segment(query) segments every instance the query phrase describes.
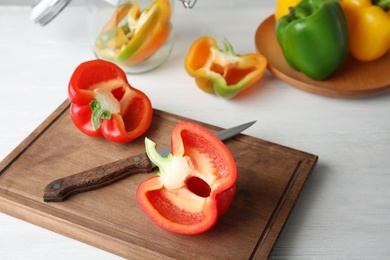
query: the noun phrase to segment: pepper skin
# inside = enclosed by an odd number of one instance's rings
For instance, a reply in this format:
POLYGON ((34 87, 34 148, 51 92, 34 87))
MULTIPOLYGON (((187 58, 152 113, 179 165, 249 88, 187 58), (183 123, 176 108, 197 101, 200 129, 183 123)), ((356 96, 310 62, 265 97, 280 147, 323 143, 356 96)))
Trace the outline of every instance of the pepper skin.
POLYGON ((79 130, 87 135, 95 137, 103 136, 110 141, 120 143, 124 143, 129 142, 142 135, 149 127, 151 123, 153 110, 150 100, 144 93, 139 90, 134 88, 128 83, 126 75, 121 68, 110 62, 102 60, 92 60, 80 64, 73 73, 70 80, 68 88, 68 95, 71 102, 70 111, 71 118, 75 125, 79 130))
POLYGON ((225 39, 223 39, 224 49, 220 50, 214 38, 204 36, 194 41, 189 50, 185 60, 185 68, 188 74, 195 78, 196 83, 199 88, 207 93, 215 94, 228 99, 233 97, 252 86, 262 78, 267 65, 267 59, 262 55, 257 53, 241 55, 235 54, 232 45, 225 39))
POLYGON ((371 0, 341 0, 341 4, 346 15, 348 23, 350 36, 350 51, 352 56, 358 60, 363 61, 373 61, 385 55, 390 50, 390 13, 389 8, 390 4, 390 0, 384 0, 376 1, 374 5, 371 0))
POLYGON ((236 190, 237 171, 234 159, 225 145, 212 133, 206 129, 192 122, 180 122, 173 128, 171 139, 171 154, 164 158, 155 149, 156 144, 147 138, 145 140, 146 151, 150 160, 158 166, 160 172, 155 176, 145 181, 138 187, 136 194, 140 206, 149 218, 157 225, 166 230, 177 233, 190 235, 202 233, 210 229, 217 221, 218 217, 227 211, 234 197, 236 190))
POLYGON ((147 7, 142 12, 137 2, 130 1, 120 5, 102 30, 95 43, 95 50, 98 55, 103 58, 117 63, 121 65, 132 66, 142 62, 153 54, 165 43, 169 36, 172 29, 170 19, 172 10, 168 0, 155 0, 147 7), (120 23, 125 17, 127 21, 124 25, 119 26, 120 23))
POLYGON ((290 7, 294 7, 302 1, 303 0, 277 0, 276 2, 275 11, 275 15, 274 13, 275 19, 276 21, 280 19, 283 16, 288 14, 289 12, 290 7))
POLYGON ((288 64, 293 68, 301 71, 307 76, 316 80, 323 80, 327 78, 338 68, 344 63, 349 52, 349 39, 347 23, 345 16, 340 4, 337 0, 304 0, 291 10, 289 14, 284 16, 277 21, 276 26, 276 35, 284 56, 288 64))

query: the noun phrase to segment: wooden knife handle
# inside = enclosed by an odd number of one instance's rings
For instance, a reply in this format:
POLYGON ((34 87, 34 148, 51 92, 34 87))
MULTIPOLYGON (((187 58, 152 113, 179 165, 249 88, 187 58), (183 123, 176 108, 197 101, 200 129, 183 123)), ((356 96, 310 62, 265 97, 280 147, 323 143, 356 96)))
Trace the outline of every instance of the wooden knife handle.
POLYGON ((53 181, 45 187, 43 198, 45 202, 60 202, 65 200, 69 197, 76 194, 100 188, 134 174, 143 173, 147 173, 152 171, 152 165, 146 154, 141 154, 135 156, 129 157, 101 166, 79 173, 53 181))

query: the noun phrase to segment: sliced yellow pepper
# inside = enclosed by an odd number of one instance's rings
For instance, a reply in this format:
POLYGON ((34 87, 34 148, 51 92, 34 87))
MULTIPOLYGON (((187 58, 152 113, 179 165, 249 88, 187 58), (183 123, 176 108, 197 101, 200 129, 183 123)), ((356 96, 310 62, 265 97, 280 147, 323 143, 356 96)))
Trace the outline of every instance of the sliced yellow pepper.
POLYGON ((134 30, 133 46, 130 44, 125 47, 117 57, 117 60, 124 65, 134 65, 146 59, 150 56, 165 43, 172 29, 172 26, 170 22, 171 12, 171 7, 169 1, 165 0, 157 0, 144 10, 138 20, 130 22, 130 17, 129 20, 129 24, 134 23, 133 31, 134 30))
MULTIPOLYGON (((171 31, 172 27, 169 23, 169 25, 158 23, 154 28, 152 33, 148 34, 146 38, 145 37, 142 45, 138 50, 134 52, 130 59, 127 59, 121 64, 129 66, 137 64, 153 54, 156 50, 156 47, 164 45, 165 42, 171 31)), ((119 56, 118 59, 119 61, 119 56)))
POLYGON ((137 2, 127 2, 119 6, 111 18, 103 28, 95 43, 95 50, 98 55, 103 58, 117 63, 121 65, 135 65, 151 56, 154 53, 165 43, 169 36, 172 28, 170 20, 171 14, 171 7, 168 0, 155 0, 141 12, 137 2), (123 20, 127 21, 121 26, 120 24, 123 20))
POLYGON ((349 46, 352 56, 361 61, 373 61, 385 55, 390 50, 390 14, 389 9, 390 1, 384 0, 379 1, 374 5, 371 0, 341 0, 340 2, 347 17, 350 37, 350 46, 349 46))
POLYGON ((288 14, 289 13, 289 9, 290 7, 294 7, 303 0, 277 0, 276 2, 275 15, 275 19, 276 21, 280 19, 283 16, 288 14))

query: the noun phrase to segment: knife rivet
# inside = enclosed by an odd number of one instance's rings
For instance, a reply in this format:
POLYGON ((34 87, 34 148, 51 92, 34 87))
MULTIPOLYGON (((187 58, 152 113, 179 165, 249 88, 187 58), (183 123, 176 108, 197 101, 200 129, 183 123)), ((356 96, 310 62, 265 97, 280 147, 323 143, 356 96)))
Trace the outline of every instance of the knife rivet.
POLYGON ((136 162, 140 161, 140 157, 137 156, 133 158, 133 161, 136 162))
POLYGON ((105 169, 103 168, 99 168, 96 172, 99 174, 103 174, 105 171, 105 169))
POLYGON ((54 189, 59 189, 61 186, 61 184, 57 183, 56 183, 51 187, 54 189))

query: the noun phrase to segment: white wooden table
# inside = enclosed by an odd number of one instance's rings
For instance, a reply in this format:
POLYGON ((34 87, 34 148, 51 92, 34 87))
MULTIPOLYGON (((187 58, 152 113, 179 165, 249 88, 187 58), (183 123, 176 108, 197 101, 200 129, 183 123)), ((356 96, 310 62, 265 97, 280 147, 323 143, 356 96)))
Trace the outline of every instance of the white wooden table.
MULTIPOLYGON (((259 121, 244 133, 249 135, 318 155, 319 162, 306 185, 281 237, 274 250, 271 258, 296 259, 386 259, 390 254, 390 94, 359 100, 334 99, 310 94, 287 85, 267 72, 258 85, 235 99, 227 100, 201 92, 184 70, 183 61, 190 43, 199 36, 210 35, 219 40, 223 37, 229 38, 237 53, 255 52, 254 34, 259 24, 273 12, 274 1, 237 0, 226 1, 218 0, 210 2, 199 0, 194 10, 184 10, 178 2, 176 6, 176 40, 174 50, 168 62, 158 69, 147 74, 128 76, 130 82, 149 96, 155 108, 219 126, 226 127, 252 120, 259 121)), ((0 159, 4 158, 48 116, 67 96, 67 85, 70 75, 79 63, 94 58, 88 43, 86 20, 86 11, 80 2, 75 0, 51 23, 45 27, 34 25, 29 19, 31 9, 27 6, 0 6, 0 159)), ((117 259, 118 257, 104 251, 0 213, 0 259, 117 259)))

